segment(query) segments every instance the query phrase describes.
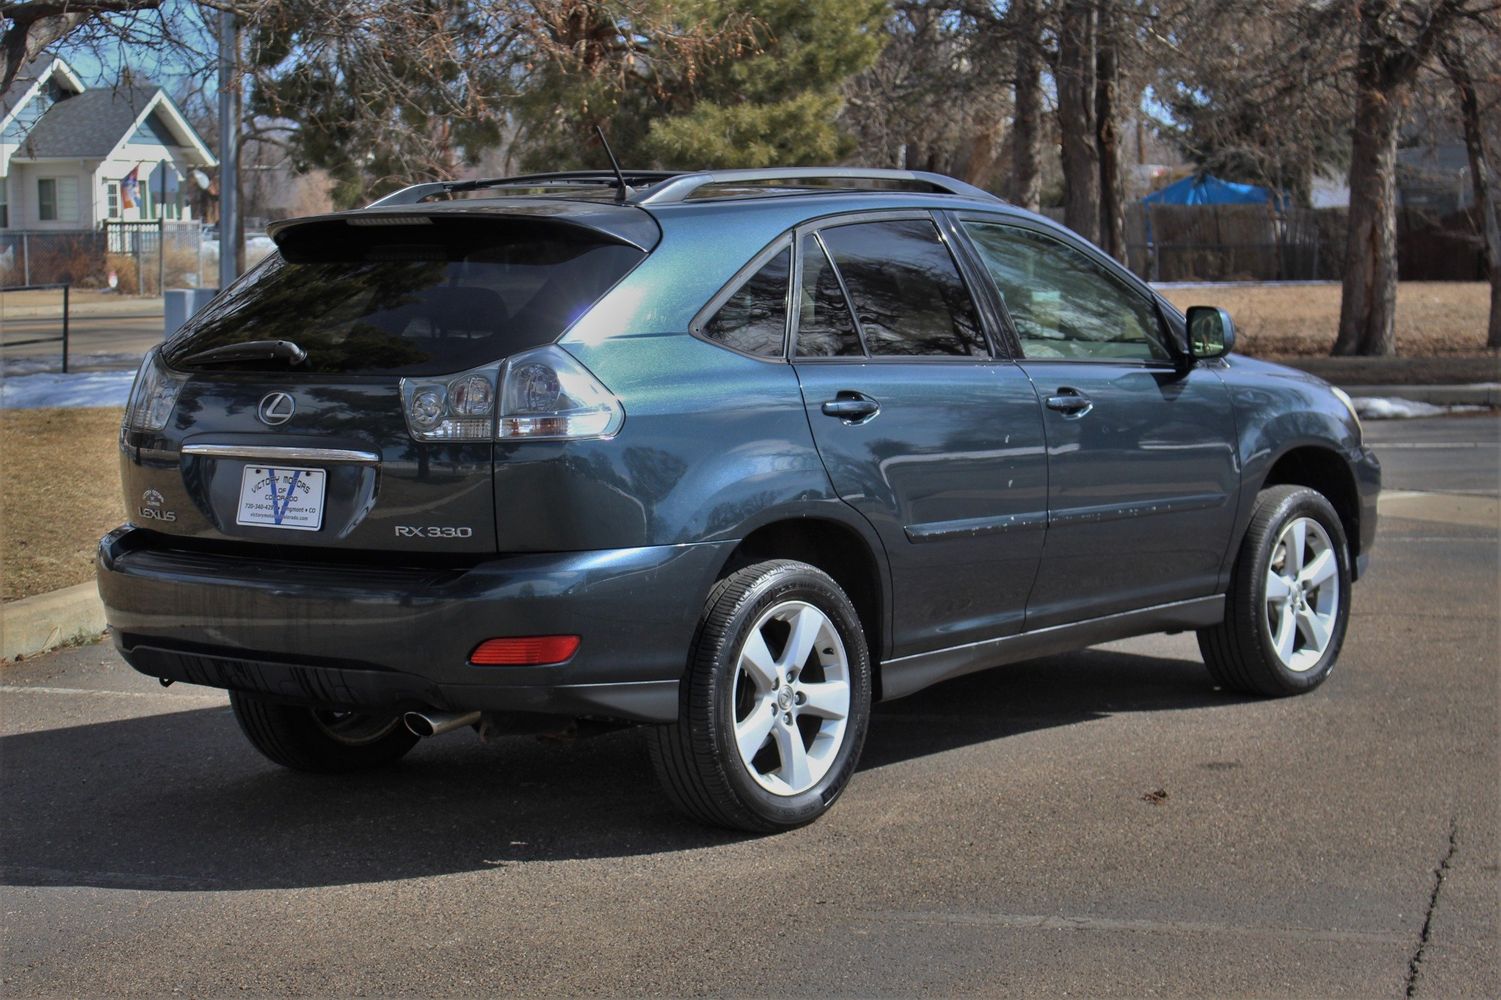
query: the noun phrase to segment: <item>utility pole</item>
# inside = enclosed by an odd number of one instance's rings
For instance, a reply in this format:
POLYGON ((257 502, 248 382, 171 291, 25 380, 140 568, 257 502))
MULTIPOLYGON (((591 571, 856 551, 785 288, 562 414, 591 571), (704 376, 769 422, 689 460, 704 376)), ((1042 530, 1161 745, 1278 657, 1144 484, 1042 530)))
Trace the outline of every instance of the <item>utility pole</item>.
POLYGON ((219 34, 219 105, 220 149, 219 285, 221 290, 227 288, 238 276, 240 269, 240 255, 243 242, 240 218, 238 164, 240 121, 240 86, 238 76, 239 33, 235 14, 226 11, 220 13, 219 34))

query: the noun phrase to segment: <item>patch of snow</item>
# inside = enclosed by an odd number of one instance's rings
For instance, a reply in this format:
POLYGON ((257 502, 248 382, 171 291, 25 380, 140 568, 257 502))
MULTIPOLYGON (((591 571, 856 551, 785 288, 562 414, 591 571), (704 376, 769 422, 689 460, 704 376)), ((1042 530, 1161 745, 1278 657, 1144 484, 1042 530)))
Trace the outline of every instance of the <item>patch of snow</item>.
POLYGON ((1352 402, 1357 413, 1363 420, 1406 419, 1438 416, 1452 413, 1477 412, 1487 408, 1473 405, 1438 405, 1395 397, 1355 397, 1352 402))
MULTIPOLYGON (((76 369, 127 369, 133 373, 138 368, 143 357, 142 353, 99 353, 81 355, 75 354, 70 357, 70 367, 76 369)), ((0 375, 8 377, 48 372, 57 372, 60 366, 60 359, 57 354, 43 356, 28 356, 0 359, 0 375)))
POLYGON ((0 408, 26 409, 31 408, 125 406, 135 374, 134 370, 116 370, 67 373, 47 372, 0 378, 0 408))

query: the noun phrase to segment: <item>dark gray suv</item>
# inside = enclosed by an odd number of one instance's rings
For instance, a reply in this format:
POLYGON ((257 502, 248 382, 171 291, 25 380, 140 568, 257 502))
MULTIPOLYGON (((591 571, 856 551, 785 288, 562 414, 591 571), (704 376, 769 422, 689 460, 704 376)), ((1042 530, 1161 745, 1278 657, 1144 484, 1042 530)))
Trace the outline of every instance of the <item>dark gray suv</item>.
POLYGON ((1112 260, 1059 226, 932 173, 810 169, 700 173, 576 173, 414 186, 361 210, 278 223, 275 252, 144 361, 119 439, 129 523, 101 541, 98 580, 116 644, 135 669, 162 679, 227 688, 243 732, 269 759, 292 768, 337 772, 393 762, 424 736, 464 727, 512 733, 558 717, 649 724, 651 754, 670 798, 707 823, 767 832, 809 822, 829 807, 855 771, 873 703, 996 664, 1148 632, 1195 629, 1212 679, 1229 690, 1279 696, 1313 689, 1332 671, 1375 530, 1379 470, 1347 397, 1312 376, 1228 353, 1234 330, 1221 310, 1195 307, 1186 318, 1112 260))

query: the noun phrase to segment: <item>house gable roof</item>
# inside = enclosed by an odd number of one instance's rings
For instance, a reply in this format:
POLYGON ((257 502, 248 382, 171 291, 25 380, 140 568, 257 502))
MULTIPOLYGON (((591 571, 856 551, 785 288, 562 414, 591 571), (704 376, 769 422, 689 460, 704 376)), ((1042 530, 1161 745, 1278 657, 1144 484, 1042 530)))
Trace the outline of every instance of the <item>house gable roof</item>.
POLYGON ((16 157, 23 159, 73 158, 84 159, 105 159, 129 142, 149 116, 156 115, 178 144, 189 150, 191 159, 199 166, 214 166, 215 159, 172 101, 157 87, 124 86, 91 90, 57 103, 47 110, 20 145, 16 157))
POLYGON ((32 101, 45 85, 56 76, 60 85, 78 95, 87 89, 68 64, 60 58, 45 54, 35 58, 20 71, 9 87, 0 98, 0 132, 4 129, 21 110, 32 101))

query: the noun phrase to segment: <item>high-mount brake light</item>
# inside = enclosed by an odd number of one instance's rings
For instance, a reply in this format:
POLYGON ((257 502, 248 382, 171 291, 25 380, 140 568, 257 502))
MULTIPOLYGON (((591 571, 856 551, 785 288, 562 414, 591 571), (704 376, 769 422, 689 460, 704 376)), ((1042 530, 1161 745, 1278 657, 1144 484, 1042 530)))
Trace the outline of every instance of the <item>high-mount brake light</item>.
POLYGON ((145 357, 136 375, 128 400, 123 425, 124 431, 159 431, 164 428, 175 406, 178 395, 187 378, 168 371, 160 358, 159 349, 152 349, 145 357))
POLYGON ((469 663, 479 666, 531 666, 550 665, 565 662, 573 656, 579 647, 581 640, 578 635, 552 635, 546 636, 493 638, 480 643, 470 655, 469 663))
POLYGON ((345 221, 347 225, 355 227, 416 226, 428 226, 433 224, 432 219, 427 216, 421 215, 388 214, 384 215, 359 215, 347 217, 345 221))

